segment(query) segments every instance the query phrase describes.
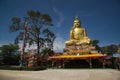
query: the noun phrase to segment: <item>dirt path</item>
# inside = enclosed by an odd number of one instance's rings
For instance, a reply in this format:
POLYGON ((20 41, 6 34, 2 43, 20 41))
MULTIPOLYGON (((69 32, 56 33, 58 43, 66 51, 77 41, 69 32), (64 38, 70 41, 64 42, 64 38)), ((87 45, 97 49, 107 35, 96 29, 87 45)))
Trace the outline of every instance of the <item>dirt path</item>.
POLYGON ((109 69, 82 69, 84 70, 80 69, 47 69, 49 70, 37 71, 16 71, 4 70, 0 70, 0 80, 120 80, 120 71, 109 69))

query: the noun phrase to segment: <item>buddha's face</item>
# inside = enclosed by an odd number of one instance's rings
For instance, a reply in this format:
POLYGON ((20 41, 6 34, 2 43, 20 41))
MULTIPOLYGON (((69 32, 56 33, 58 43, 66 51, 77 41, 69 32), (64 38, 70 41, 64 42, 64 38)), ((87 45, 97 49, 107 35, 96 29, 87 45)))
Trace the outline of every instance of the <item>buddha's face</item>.
POLYGON ((80 23, 79 22, 75 22, 74 25, 74 27, 79 28, 80 27, 80 23))

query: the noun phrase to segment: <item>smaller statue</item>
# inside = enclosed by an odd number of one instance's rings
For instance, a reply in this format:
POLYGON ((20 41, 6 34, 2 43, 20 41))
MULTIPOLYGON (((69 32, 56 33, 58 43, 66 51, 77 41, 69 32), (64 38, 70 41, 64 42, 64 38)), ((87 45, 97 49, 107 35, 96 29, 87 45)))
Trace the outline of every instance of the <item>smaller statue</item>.
POLYGON ((65 42, 66 46, 69 45, 74 45, 72 44, 76 45, 85 44, 83 43, 88 44, 92 41, 87 37, 87 34, 85 28, 83 28, 82 29, 81 24, 77 16, 74 21, 74 24, 71 30, 70 31, 70 40, 65 42))

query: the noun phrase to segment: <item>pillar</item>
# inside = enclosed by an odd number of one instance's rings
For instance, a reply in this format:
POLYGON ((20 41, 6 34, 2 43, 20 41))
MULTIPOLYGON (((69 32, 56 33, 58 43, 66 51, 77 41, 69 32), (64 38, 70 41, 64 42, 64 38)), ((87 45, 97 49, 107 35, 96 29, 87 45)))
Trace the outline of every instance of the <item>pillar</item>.
POLYGON ((54 68, 54 61, 52 61, 52 68, 54 68))
POLYGON ((89 63, 90 68, 92 68, 92 62, 90 58, 89 63))
POLYGON ((102 65, 103 63, 103 68, 105 68, 105 59, 103 59, 102 65))
POLYGON ((62 68, 66 67, 65 66, 65 61, 63 60, 62 64, 62 68))

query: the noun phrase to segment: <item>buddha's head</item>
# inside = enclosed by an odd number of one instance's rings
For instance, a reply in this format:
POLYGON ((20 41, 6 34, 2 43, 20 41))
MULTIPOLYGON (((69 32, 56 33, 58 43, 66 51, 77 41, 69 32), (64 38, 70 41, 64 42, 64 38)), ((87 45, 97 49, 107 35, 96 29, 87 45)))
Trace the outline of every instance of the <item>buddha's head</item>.
POLYGON ((77 28, 81 27, 81 23, 79 19, 78 20, 78 16, 76 16, 74 22, 74 26, 73 27, 77 28))

